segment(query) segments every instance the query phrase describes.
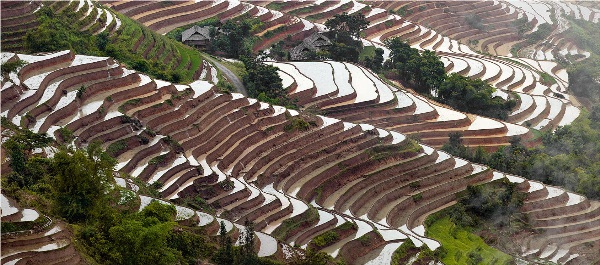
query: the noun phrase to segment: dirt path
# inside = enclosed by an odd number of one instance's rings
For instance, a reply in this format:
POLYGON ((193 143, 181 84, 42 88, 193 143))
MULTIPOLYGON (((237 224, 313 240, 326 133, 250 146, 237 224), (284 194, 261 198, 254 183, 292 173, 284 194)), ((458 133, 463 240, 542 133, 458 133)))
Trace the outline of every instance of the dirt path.
POLYGON ((247 97, 248 95, 247 91, 241 80, 230 70, 222 64, 213 58, 207 56, 205 58, 217 67, 222 73, 232 84, 235 88, 237 92, 242 94, 247 97))

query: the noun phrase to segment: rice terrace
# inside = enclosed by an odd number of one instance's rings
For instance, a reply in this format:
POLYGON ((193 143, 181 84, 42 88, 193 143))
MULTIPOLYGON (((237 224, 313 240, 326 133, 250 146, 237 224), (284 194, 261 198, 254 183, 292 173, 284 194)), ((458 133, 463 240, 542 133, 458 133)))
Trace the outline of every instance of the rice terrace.
POLYGON ((386 265, 519 264, 600 264, 600 2, 573 0, 393 1, 358 0, 272 0, 118 1, 66 0, 0 1, 1 47, 1 264, 255 264, 330 265, 353 264, 386 265))

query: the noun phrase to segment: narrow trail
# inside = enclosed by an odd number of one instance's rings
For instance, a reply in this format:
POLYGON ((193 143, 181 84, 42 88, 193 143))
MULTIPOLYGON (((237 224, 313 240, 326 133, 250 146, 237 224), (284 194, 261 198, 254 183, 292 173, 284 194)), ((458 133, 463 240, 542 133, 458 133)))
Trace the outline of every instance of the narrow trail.
POLYGON ((241 80, 230 70, 218 61, 211 57, 207 56, 205 58, 217 67, 222 73, 232 84, 235 88, 237 92, 242 94, 248 98, 248 94, 246 89, 241 80))

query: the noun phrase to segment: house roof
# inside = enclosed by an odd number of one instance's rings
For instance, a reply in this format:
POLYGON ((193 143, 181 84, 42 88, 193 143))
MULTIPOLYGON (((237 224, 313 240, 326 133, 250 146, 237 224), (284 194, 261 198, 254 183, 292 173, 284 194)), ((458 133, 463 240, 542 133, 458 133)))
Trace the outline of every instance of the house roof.
POLYGON ((196 25, 182 32, 182 42, 190 40, 210 40, 210 29, 208 26, 202 27, 196 25))
POLYGON ((323 34, 319 32, 315 32, 303 40, 303 44, 308 48, 312 50, 312 49, 321 47, 322 46, 326 46, 331 45, 331 42, 329 38, 328 38, 323 34))
POLYGON ((304 54, 305 51, 315 51, 319 50, 322 46, 328 46, 332 44, 330 40, 324 34, 317 32, 315 32, 308 37, 304 39, 302 43, 295 47, 290 51, 291 59, 294 60, 299 60, 304 59, 305 55, 304 54))

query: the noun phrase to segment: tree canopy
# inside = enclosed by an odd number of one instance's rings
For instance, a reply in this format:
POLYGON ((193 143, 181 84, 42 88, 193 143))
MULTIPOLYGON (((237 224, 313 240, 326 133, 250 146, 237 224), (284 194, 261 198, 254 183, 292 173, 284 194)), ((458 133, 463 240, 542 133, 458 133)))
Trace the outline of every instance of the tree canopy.
POLYGON ((333 18, 329 19, 325 22, 325 25, 332 34, 333 39, 337 42, 341 42, 346 43, 347 40, 352 38, 357 39, 360 37, 360 32, 368 27, 369 23, 363 14, 359 12, 350 15, 345 12, 341 14, 336 14, 333 18))
POLYGON ((384 69, 393 72, 406 84, 421 94, 448 105, 458 110, 503 120, 507 119, 510 112, 516 105, 515 100, 505 100, 499 97, 494 97, 495 88, 480 79, 472 79, 453 73, 448 76, 445 72, 444 65, 438 56, 433 51, 426 51, 420 52, 405 42, 398 38, 386 39, 385 44, 390 50, 390 59, 384 63, 384 69))

